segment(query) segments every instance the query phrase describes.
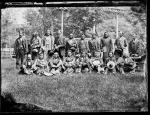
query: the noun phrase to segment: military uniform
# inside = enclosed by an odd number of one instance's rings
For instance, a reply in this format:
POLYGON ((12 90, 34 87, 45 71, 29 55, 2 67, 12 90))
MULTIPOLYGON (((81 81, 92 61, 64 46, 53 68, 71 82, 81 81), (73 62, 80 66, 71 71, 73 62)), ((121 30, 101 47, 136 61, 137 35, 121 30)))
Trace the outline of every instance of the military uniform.
POLYGON ((26 40, 24 36, 17 38, 14 45, 14 49, 16 57, 16 68, 20 68, 24 62, 25 56, 25 55, 27 52, 27 44, 26 40))

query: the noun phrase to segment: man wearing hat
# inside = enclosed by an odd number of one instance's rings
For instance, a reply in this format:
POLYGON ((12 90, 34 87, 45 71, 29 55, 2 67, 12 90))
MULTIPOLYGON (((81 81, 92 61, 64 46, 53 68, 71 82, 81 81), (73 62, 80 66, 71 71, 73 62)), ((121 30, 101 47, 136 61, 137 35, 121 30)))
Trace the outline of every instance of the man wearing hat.
POLYGON ((100 49, 98 40, 96 38, 96 34, 92 34, 92 39, 88 41, 88 47, 90 54, 91 52, 92 57, 95 57, 95 52, 99 50, 100 49))
POLYGON ((68 50, 71 50, 73 54, 74 56, 76 52, 79 52, 77 51, 78 49, 77 41, 74 39, 73 34, 70 34, 69 38, 66 42, 66 52, 68 52, 68 50))
POLYGON ((27 42, 25 37, 23 33, 24 32, 20 30, 19 32, 19 36, 16 40, 14 46, 14 50, 16 57, 16 67, 18 70, 21 66, 22 68, 23 62, 24 64, 25 55, 27 52, 27 42))
POLYGON ((49 59, 52 55, 54 50, 54 45, 55 39, 53 35, 52 34, 50 29, 48 29, 42 40, 42 44, 44 48, 45 52, 45 56, 48 61, 49 59))

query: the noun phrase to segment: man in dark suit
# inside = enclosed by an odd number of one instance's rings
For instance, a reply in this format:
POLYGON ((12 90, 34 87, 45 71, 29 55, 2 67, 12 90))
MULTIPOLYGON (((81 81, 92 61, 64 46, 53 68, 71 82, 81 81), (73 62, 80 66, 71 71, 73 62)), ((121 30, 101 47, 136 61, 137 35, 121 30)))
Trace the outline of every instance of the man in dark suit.
POLYGON ((23 33, 24 32, 20 30, 19 32, 19 36, 16 40, 14 46, 14 50, 16 57, 16 67, 18 70, 21 66, 22 68, 23 62, 24 64, 25 55, 27 52, 27 48, 28 50, 27 46, 27 42, 25 37, 23 33))

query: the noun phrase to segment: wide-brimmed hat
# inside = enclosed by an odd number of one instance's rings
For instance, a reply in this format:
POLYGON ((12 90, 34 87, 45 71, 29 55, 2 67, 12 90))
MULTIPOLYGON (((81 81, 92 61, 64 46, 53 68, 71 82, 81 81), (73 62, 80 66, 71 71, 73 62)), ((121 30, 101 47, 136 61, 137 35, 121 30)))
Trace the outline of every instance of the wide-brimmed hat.
POLYGON ((107 66, 109 69, 113 69, 115 67, 115 63, 113 61, 109 61, 107 64, 107 66))

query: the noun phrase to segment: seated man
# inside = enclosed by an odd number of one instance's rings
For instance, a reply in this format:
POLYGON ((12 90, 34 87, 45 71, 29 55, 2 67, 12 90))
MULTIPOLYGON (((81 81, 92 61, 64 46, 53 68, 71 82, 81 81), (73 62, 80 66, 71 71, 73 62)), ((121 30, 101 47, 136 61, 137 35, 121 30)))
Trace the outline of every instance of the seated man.
POLYGON ((90 62, 91 66, 91 68, 95 71, 99 73, 104 73, 103 61, 102 54, 101 52, 95 52, 95 57, 91 58, 90 62))
POLYGON ((86 53, 84 52, 83 52, 80 58, 81 66, 81 72, 90 72, 91 71, 90 62, 90 61, 86 53))
POLYGON ((51 59, 50 58, 49 64, 48 64, 50 69, 50 73, 54 74, 52 75, 60 74, 62 69, 63 68, 64 68, 62 61, 59 56, 58 52, 55 52, 51 59))
POLYGON ((125 59, 124 61, 123 57, 116 57, 116 69, 119 73, 124 74, 125 74, 124 71, 124 67, 125 59))
POLYGON ((64 60, 64 65, 65 69, 64 73, 66 74, 69 73, 73 73, 74 72, 75 64, 75 59, 73 55, 72 56, 72 52, 73 51, 69 50, 68 49, 67 56, 64 60))
POLYGON ((46 71, 48 71, 48 67, 47 69, 48 65, 47 62, 44 58, 44 53, 42 52, 39 53, 39 58, 36 59, 34 64, 33 67, 36 73, 36 74, 41 75, 51 76, 52 74, 46 71))
POLYGON ((106 65, 107 63, 105 74, 107 74, 109 72, 116 73, 115 64, 116 66, 115 62, 116 64, 116 60, 112 52, 111 53, 110 51, 109 56, 106 60, 106 65))
POLYGON ((82 66, 80 58, 80 54, 77 54, 75 60, 75 71, 76 73, 80 73, 81 71, 81 64, 82 66))
POLYGON ((136 64, 132 59, 132 58, 126 55, 127 56, 124 56, 125 63, 124 64, 124 71, 126 72, 135 73, 135 70, 136 64))
POLYGON ((25 62, 21 68, 21 71, 20 72, 24 74, 31 75, 33 72, 33 66, 34 62, 33 62, 31 54, 29 54, 28 53, 27 58, 25 62))

